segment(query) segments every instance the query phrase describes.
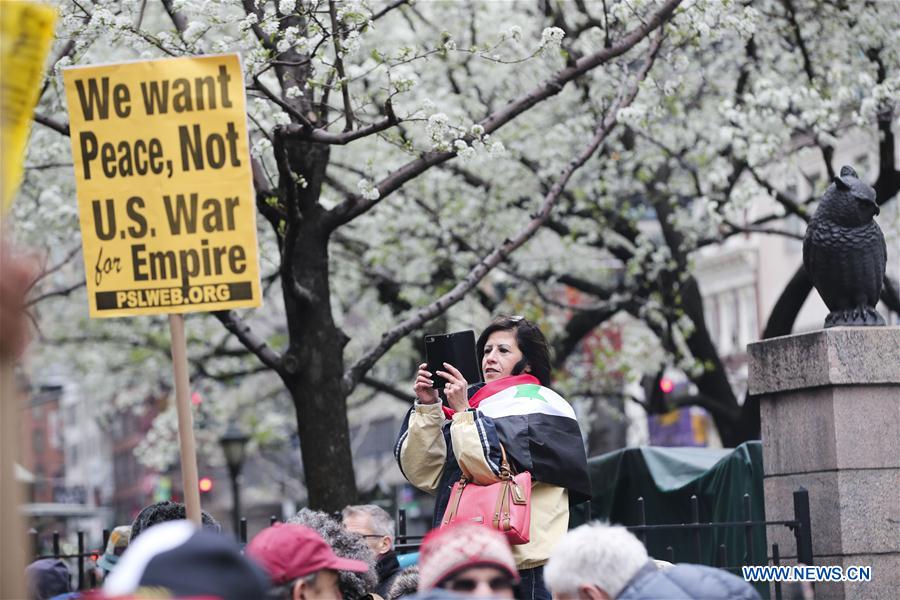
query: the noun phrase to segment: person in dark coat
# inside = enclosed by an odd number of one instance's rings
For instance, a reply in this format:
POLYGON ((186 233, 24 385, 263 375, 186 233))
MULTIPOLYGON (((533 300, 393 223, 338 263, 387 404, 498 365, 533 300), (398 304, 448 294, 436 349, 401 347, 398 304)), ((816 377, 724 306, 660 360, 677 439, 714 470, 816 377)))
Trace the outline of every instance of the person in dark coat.
POLYGON ((392 585, 401 570, 397 557, 393 549, 395 527, 393 519, 386 511, 377 505, 368 504, 349 506, 345 507, 342 512, 343 523, 347 530, 360 535, 375 555, 378 583, 374 591, 383 598, 387 598, 392 585))
POLYGON ((577 598, 587 598, 593 600, 647 600, 663 598, 670 600, 760 600, 760 596, 752 586, 740 578, 723 570, 692 564, 679 564, 662 569, 649 557, 645 548, 638 538, 623 527, 599 523, 590 523, 569 531, 554 550, 545 569, 545 580, 556 600, 573 600, 577 598))

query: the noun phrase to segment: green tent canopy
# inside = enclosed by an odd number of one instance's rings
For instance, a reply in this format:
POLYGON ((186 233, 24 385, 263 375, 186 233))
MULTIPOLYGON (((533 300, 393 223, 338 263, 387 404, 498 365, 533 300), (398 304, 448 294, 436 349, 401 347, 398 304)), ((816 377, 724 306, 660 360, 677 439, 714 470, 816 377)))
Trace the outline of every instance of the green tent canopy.
MULTIPOLYGON (((637 499, 643 497, 647 525, 677 524, 693 522, 690 497, 696 495, 699 502, 699 522, 736 522, 746 520, 743 495, 750 494, 750 518, 755 521, 764 521, 762 450, 760 441, 746 442, 734 449, 677 448, 649 447, 623 449, 588 460, 592 484, 591 518, 629 526, 640 525, 640 511, 637 499)), ((699 558, 693 531, 647 531, 645 543, 651 555, 657 559, 670 560, 669 546, 673 547, 675 561, 716 565, 716 550, 720 544, 725 544, 727 566, 732 567, 742 564, 766 564, 767 549, 765 526, 752 526, 752 561, 747 555, 746 528, 742 526, 701 530, 699 558)), ((584 522, 587 510, 572 510, 571 526, 576 526, 584 522)))

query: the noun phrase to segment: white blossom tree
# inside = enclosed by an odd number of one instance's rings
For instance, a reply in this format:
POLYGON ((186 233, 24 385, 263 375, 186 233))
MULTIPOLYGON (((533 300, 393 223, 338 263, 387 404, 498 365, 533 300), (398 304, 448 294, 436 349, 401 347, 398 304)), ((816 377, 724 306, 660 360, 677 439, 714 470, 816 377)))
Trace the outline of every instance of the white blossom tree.
MULTIPOLYGON (((38 323, 52 352, 72 361, 69 344, 97 345, 114 351, 74 356, 89 373, 120 363, 132 393, 114 396, 125 403, 166 379, 167 342, 158 318, 86 322, 82 290, 68 265, 78 257, 76 214, 59 66, 238 50, 243 57, 253 137, 254 169, 266 303, 261 310, 188 319, 194 380, 244 400, 257 424, 275 416, 260 397, 282 387, 294 408, 311 506, 334 509, 355 499, 346 413, 347 401, 364 401, 363 387, 405 398, 423 327, 439 329, 435 319, 479 328, 493 310, 523 307, 538 312, 551 334, 560 368, 581 339, 623 310, 644 321, 670 359, 693 377, 700 394, 686 400, 708 407, 728 445, 759 435, 754 402, 738 403, 704 323, 701 297, 691 272, 691 253, 748 231, 795 236, 778 225, 785 212, 806 217, 822 186, 814 182, 802 199, 782 187, 794 173, 812 174, 807 155, 818 152, 825 172, 832 173, 838 141, 852 130, 868 135, 881 203, 892 200, 900 183, 893 144, 899 49, 890 39, 900 22, 888 3, 873 3, 857 10, 836 1, 598 0, 452 3, 393 1, 163 2, 64 2, 54 72, 47 81, 31 143, 24 196, 17 204, 19 236, 55 248, 35 295, 38 323), (567 286, 595 300, 572 307, 559 298, 567 286), (70 297, 81 300, 81 314, 73 318, 70 297), (760 198, 770 200, 772 211, 759 210, 760 198)), ((765 336, 787 333, 811 287, 800 271, 764 331, 765 336)), ((225 403, 208 409, 222 419, 236 406, 225 403)), ((636 373, 657 373, 658 364, 629 365, 636 373)), ((669 409, 652 396, 646 400, 650 412, 669 409)))
MULTIPOLYGON (((593 158, 616 126, 618 112, 637 97, 640 85, 666 42, 666 25, 681 2, 672 0, 635 7, 602 38, 596 36, 575 53, 560 51, 564 33, 532 4, 421 4, 397 1, 369 6, 356 2, 176 2, 64 3, 56 70, 65 65, 238 50, 242 53, 255 137, 253 166, 257 208, 270 228, 265 238, 272 244, 266 285, 280 284, 281 348, 269 343, 244 316, 232 311, 214 314, 231 335, 212 344, 209 356, 250 353, 281 380, 293 400, 311 507, 335 509, 353 501, 356 495, 347 426, 346 400, 380 358, 398 342, 463 299, 494 268, 532 238, 548 218, 574 173, 593 158), (533 129, 565 107, 567 113, 584 104, 572 83, 590 79, 597 92, 576 134, 553 153, 555 175, 548 190, 509 210, 496 198, 481 206, 437 195, 422 199, 421 188, 440 180, 452 161, 483 161, 500 156, 505 146, 496 138, 513 123, 528 119, 533 129), (342 311, 332 291, 352 281, 350 294, 369 291, 361 276, 378 265, 381 247, 404 228, 430 230, 432 240, 419 239, 415 247, 393 248, 391 260, 404 260, 412 291, 389 299, 408 307, 380 335, 368 330, 367 344, 348 352, 349 337, 336 316, 352 319, 366 316, 342 311), (486 222, 478 235, 492 237, 478 256, 453 257, 448 266, 433 270, 443 234, 477 215, 486 222), (331 257, 343 251, 353 259, 339 262, 331 257), (408 217, 401 223, 387 221, 398 212, 408 217), (494 25, 505 19, 513 21, 502 29, 494 25), (438 230, 431 224, 447 219, 438 230)), ((59 134, 67 134, 58 74, 49 79, 36 121, 59 134)), ((88 336, 70 336, 69 341, 134 339, 132 323, 116 323, 88 336)), ((34 139, 31 161, 51 159, 34 139)), ((40 205, 46 193, 33 177, 28 182, 40 205)), ((137 342, 142 352, 161 347, 158 333, 156 343, 137 342)), ((57 193, 72 199, 68 175, 57 193)), ((34 169, 54 168, 55 160, 46 160, 34 169)))

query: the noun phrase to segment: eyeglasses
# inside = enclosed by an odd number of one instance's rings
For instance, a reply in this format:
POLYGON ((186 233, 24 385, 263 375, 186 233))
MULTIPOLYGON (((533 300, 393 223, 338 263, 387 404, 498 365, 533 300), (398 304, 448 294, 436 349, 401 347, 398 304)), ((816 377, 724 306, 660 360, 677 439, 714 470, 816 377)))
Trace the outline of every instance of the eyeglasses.
POLYGON ((380 538, 385 537, 387 536, 376 534, 359 534, 361 537, 366 538, 380 538))
POLYGON ((469 593, 475 590, 482 583, 487 583, 491 590, 495 592, 512 589, 514 583, 508 578, 499 576, 493 578, 486 582, 465 578, 450 579, 443 587, 452 591, 464 593, 469 593))
POLYGON ((525 317, 521 315, 512 315, 508 317, 508 320, 513 323, 517 323, 525 320, 525 317))

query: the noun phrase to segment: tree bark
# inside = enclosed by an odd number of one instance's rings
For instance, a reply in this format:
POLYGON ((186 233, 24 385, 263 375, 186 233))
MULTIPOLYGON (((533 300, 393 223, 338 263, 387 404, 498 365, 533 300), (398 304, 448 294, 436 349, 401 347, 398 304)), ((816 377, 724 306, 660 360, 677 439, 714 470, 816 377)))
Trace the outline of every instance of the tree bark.
POLYGON ((309 505, 313 509, 334 511, 356 502, 357 496, 349 436, 345 394, 341 386, 343 371, 343 351, 347 337, 336 324, 332 315, 329 275, 328 228, 324 226, 325 211, 318 202, 330 154, 328 145, 276 137, 276 155, 279 165, 279 199, 286 207, 281 280, 290 344, 282 359, 281 375, 292 398, 295 409, 309 505), (293 174, 302 175, 305 184, 294 184, 293 174))
POLYGON ((297 281, 316 301, 299 300, 287 281, 283 285, 290 340, 290 347, 284 358, 285 381, 294 403, 308 495, 309 506, 314 509, 335 511, 355 502, 357 496, 349 436, 345 394, 342 389, 344 334, 335 324, 331 310, 328 270, 327 241, 321 235, 321 228, 312 220, 303 220, 298 230, 293 259, 297 281))

